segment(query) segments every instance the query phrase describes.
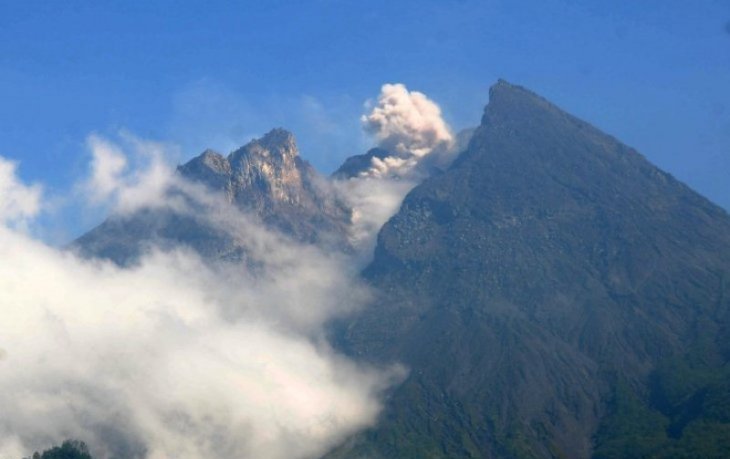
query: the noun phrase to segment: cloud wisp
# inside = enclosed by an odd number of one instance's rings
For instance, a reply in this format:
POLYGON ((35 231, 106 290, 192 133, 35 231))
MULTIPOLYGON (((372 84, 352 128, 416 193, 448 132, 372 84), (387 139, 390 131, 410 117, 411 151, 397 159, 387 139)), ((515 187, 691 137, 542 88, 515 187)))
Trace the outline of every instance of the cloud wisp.
POLYGON ((42 188, 38 185, 27 185, 23 183, 16 176, 17 164, 4 158, 0 157, 0 223, 16 228, 25 228, 28 222, 40 212, 41 208, 41 202, 42 188))
POLYGON ((96 134, 89 135, 86 143, 92 157, 90 165, 90 174, 87 180, 81 184, 80 190, 91 205, 108 206, 116 213, 130 213, 142 207, 154 207, 166 204, 166 191, 174 180, 174 168, 167 162, 172 147, 156 142, 143 140, 123 130, 119 135, 121 142, 116 142, 96 134))

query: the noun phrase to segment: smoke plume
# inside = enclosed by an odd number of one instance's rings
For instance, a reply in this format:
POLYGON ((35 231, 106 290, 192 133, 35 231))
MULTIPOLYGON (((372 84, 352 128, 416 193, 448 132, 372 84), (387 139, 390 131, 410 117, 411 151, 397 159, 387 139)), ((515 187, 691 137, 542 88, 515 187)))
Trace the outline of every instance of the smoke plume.
POLYGON ((456 139, 441 115, 441 108, 423 93, 408 90, 404 84, 384 84, 376 102, 368 114, 362 116, 363 127, 374 139, 380 150, 378 155, 371 155, 368 166, 352 176, 336 180, 335 185, 345 201, 353 208, 352 243, 360 249, 366 260, 372 250, 378 230, 398 209, 405 195, 430 173, 429 168, 445 168, 453 158, 457 145, 456 139))
POLYGON ((413 168, 420 159, 434 152, 445 152, 451 150, 454 143, 454 137, 449 127, 442 117, 440 107, 423 93, 408 90, 404 84, 384 84, 376 103, 370 113, 362 116, 364 129, 374 137, 379 147, 392 153, 392 156, 372 159, 371 175, 380 176, 391 174, 401 175, 413 168))

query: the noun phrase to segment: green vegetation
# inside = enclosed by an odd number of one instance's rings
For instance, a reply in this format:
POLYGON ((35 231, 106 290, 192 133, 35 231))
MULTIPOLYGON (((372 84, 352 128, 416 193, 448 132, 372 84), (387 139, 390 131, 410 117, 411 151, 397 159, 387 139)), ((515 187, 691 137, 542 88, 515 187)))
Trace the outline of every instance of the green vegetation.
POLYGON ((57 446, 45 451, 41 453, 35 452, 30 459, 92 459, 92 458, 85 443, 80 441, 68 440, 63 442, 60 447, 57 446))
POLYGON ((599 430, 596 440, 595 458, 658 458, 673 457, 706 459, 730 457, 730 365, 710 349, 702 347, 680 358, 670 359, 659 366, 653 375, 648 397, 639 397, 624 383, 617 384, 609 414, 599 430))

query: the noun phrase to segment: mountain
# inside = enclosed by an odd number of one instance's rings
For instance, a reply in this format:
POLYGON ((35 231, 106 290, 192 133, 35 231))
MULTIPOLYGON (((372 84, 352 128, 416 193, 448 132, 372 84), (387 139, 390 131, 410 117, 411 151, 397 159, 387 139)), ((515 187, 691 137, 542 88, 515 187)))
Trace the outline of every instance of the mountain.
POLYGON ((408 194, 400 210, 380 231, 373 261, 362 274, 379 295, 376 304, 334 327, 333 341, 354 358, 377 363, 402 362, 411 370, 406 381, 389 394, 385 411, 377 427, 356 436, 328 457, 333 458, 447 458, 730 457, 730 218, 727 213, 650 163, 637 152, 522 87, 500 81, 491 88, 489 104, 467 148, 445 172, 427 179, 408 194))
POLYGON ((225 191, 229 200, 240 208, 258 215, 266 223, 303 242, 317 242, 323 235, 335 233, 345 234, 350 218, 350 211, 344 204, 337 201, 327 189, 327 183, 311 165, 299 156, 294 136, 284 129, 274 129, 261 138, 254 140, 232 153, 226 158, 209 150, 178 169, 182 175, 190 180, 203 182, 212 189, 225 191))
MULTIPOLYGON (((339 447, 326 458, 497 458, 730 457, 730 218, 727 213, 650 163, 636 151, 525 89, 500 80, 493 86, 480 126, 459 135, 460 153, 450 165, 428 177, 408 194, 398 212, 380 229, 373 259, 361 275, 376 294, 372 305, 331 325, 332 346, 360 361, 380 365, 401 362, 410 370, 407 379, 387 394, 380 422, 339 447)), ((302 242, 345 246, 351 211, 328 192, 328 182, 299 157, 292 135, 278 128, 225 157, 210 150, 177 169, 180 176, 204 186, 220 202, 259 218, 269 227, 302 242)), ((123 264, 131 262, 149 245, 190 246, 207 258, 247 262, 246 247, 199 215, 160 209, 143 209, 131 215, 112 217, 73 244, 85 255, 107 257, 123 264)), ((333 175, 340 179, 356 176, 388 151, 376 149, 350 159, 333 175)))
MULTIPOLYGON (((214 151, 208 150, 177 169, 178 174, 185 179, 205 186, 208 192, 223 204, 228 204, 262 221, 267 227, 285 234, 300 242, 329 244, 341 248, 347 248, 347 232, 351 217, 349 208, 341 202, 327 189, 328 183, 309 163, 300 157, 293 134, 283 129, 274 129, 261 138, 254 140, 225 157, 214 151)), ((205 258, 238 261, 246 261, 246 249, 229 234, 211 224, 203 209, 196 213, 183 213, 171 208, 143 208, 129 215, 114 215, 73 243, 71 247, 84 255, 111 259, 120 264, 127 264, 134 261, 152 245, 165 248, 183 245, 192 248, 205 258)), ((185 189, 174 189, 171 194, 185 196, 185 189)))

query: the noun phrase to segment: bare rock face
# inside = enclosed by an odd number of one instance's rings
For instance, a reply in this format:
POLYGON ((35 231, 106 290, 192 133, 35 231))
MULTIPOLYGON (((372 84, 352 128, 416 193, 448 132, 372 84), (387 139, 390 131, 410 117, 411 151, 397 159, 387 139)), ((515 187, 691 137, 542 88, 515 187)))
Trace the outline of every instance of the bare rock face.
MULTIPOLYGON (((178 173, 187 180, 204 185, 212 195, 263 222, 265 226, 298 242, 329 245, 346 251, 348 247, 347 231, 351 216, 350 211, 329 189, 329 184, 308 162, 300 158, 294 136, 284 129, 274 129, 261 138, 254 140, 225 157, 210 149, 178 168, 178 173)), ((132 262, 152 246, 166 248, 180 245, 190 247, 207 259, 240 261, 246 259, 246 248, 239 246, 233 237, 194 213, 183 214, 169 209, 142 209, 130 215, 110 217, 98 227, 84 235, 71 245, 85 256, 109 258, 123 265, 132 262)))
POLYGON ((314 172, 308 164, 300 159, 293 135, 282 129, 274 129, 260 139, 254 140, 231 154, 228 158, 231 170, 231 186, 235 200, 245 207, 253 203, 247 191, 252 191, 263 199, 259 202, 254 203, 262 208, 279 205, 300 206, 311 206, 318 198, 305 191, 306 185, 314 172))
POLYGON ((328 184, 307 161, 303 160, 299 155, 294 136, 284 129, 274 129, 261 138, 253 141, 233 152, 226 158, 214 152, 207 151, 178 169, 181 174, 190 180, 201 182, 215 191, 224 192, 230 202, 243 210, 255 213, 266 223, 299 241, 315 243, 327 238, 346 245, 346 233, 350 218, 350 210, 334 196, 328 188, 328 184))
POLYGON ((209 149, 199 156, 191 160, 183 166, 177 168, 184 176, 202 183, 214 190, 227 191, 230 185, 231 167, 227 159, 219 153, 209 149))

